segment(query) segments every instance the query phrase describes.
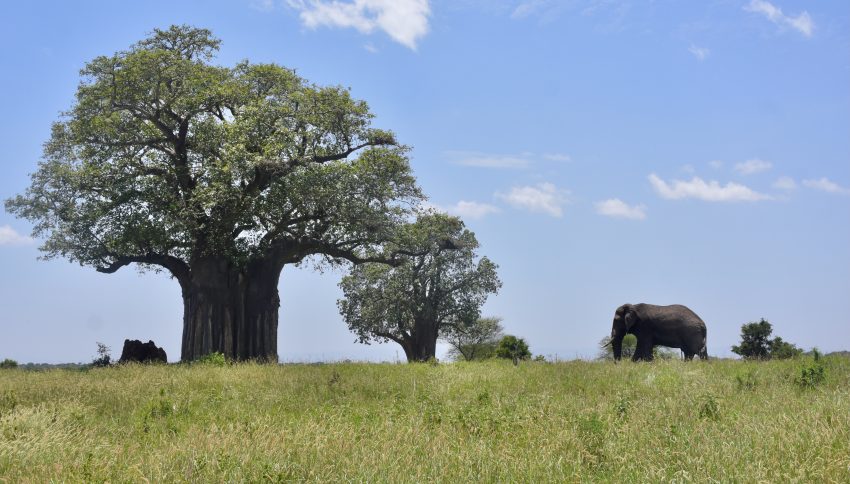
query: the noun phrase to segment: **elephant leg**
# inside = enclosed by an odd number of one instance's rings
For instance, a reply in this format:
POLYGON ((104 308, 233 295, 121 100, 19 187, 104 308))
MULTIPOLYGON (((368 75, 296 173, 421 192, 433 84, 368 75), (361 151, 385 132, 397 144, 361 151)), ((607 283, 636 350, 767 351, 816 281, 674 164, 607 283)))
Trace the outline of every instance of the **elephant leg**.
POLYGON ((635 349, 635 353, 633 357, 633 361, 637 361, 641 360, 650 361, 653 359, 652 352, 653 344, 651 340, 647 338, 642 339, 638 339, 638 341, 635 349))

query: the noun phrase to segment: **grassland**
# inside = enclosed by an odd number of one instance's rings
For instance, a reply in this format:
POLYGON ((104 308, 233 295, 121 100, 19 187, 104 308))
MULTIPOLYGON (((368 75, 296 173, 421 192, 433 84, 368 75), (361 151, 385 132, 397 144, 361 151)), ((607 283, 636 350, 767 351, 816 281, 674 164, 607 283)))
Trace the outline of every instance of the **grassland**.
POLYGON ((0 482, 97 481, 121 482, 326 481, 463 482, 467 481, 576 482, 607 481, 664 482, 850 482, 850 358, 825 358, 826 380, 807 389, 795 381, 811 359, 753 363, 732 361, 628 363, 624 364, 581 362, 511 364, 498 362, 436 365, 350 364, 264 366, 247 364, 219 367, 204 365, 130 366, 79 371, 0 371, 0 482))

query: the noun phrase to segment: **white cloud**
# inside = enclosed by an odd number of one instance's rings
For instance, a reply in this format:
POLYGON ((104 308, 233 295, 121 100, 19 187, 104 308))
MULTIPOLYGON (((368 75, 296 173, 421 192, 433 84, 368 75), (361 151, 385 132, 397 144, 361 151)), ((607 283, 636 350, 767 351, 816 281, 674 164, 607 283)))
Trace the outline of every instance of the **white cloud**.
POLYGON ((802 13, 795 17, 785 15, 780 8, 765 0, 751 0, 749 4, 744 7, 745 10, 763 15, 772 22, 782 27, 791 27, 807 37, 811 37, 815 26, 810 16, 807 11, 803 11, 802 13))
POLYGON ((21 235, 10 226, 8 225, 0 226, 0 245, 24 245, 32 243, 33 239, 27 236, 21 235))
POLYGON ((471 151, 448 151, 444 153, 456 164, 467 166, 486 168, 519 169, 526 168, 532 164, 535 159, 541 159, 549 161, 566 163, 572 161, 569 155, 561 153, 553 153, 537 154, 530 152, 524 152, 517 154, 494 154, 471 151))
POLYGON ((489 168, 525 168, 531 163, 528 154, 514 155, 507 155, 489 154, 474 152, 455 151, 446 153, 453 159, 455 163, 466 166, 489 168))
POLYGON ((500 212, 499 208, 489 204, 478 202, 461 200, 456 204, 446 208, 447 212, 464 218, 477 219, 483 218, 484 216, 500 212))
POLYGON ((430 12, 429 0, 354 0, 350 2, 335 0, 287 0, 289 6, 299 11, 301 20, 306 27, 313 29, 323 26, 332 27, 353 28, 364 34, 369 34, 378 29, 383 31, 397 42, 415 51, 417 43, 429 30, 428 19, 430 12))
POLYGON ((511 18, 515 19, 519 19, 527 17, 531 15, 547 4, 548 2, 541 0, 529 0, 520 3, 511 13, 511 18))
POLYGON ((555 217, 560 217, 562 214, 562 206, 567 200, 565 193, 559 190, 552 183, 541 183, 536 186, 529 186, 513 187, 508 194, 503 194, 497 193, 496 196, 514 207, 528 210, 534 212, 543 212, 555 217))
POLYGON ((642 220, 646 218, 646 207, 643 205, 630 206, 624 202, 617 198, 596 202, 595 205, 597 213, 605 216, 626 218, 636 220, 642 220))
POLYGON ((818 179, 807 179, 802 181, 802 184, 806 187, 830 193, 849 195, 850 193, 850 188, 846 188, 841 186, 825 177, 818 179))
POLYGON ((793 178, 786 176, 782 176, 773 183, 773 187, 778 189, 790 191, 790 190, 794 190, 797 188, 797 184, 793 178))
POLYGON ((547 153, 541 156, 545 159, 550 161, 565 162, 570 162, 571 158, 569 155, 560 153, 547 153))
POLYGON ((710 54, 710 49, 702 47, 699 47, 693 44, 689 48, 689 52, 696 58, 701 61, 705 60, 710 54))
POLYGON ((715 169, 719 169, 723 167, 723 161, 719 160, 713 160, 708 163, 711 167, 715 169))
POLYGON ((671 199, 678 199, 693 198, 706 201, 719 202, 749 201, 768 200, 770 196, 756 192, 743 185, 731 182, 721 186, 716 180, 707 182, 698 177, 694 177, 689 181, 674 180, 669 184, 653 173, 648 178, 654 189, 662 198, 671 199))
POLYGON ((741 175, 749 175, 769 170, 773 165, 769 162, 758 159, 751 159, 744 162, 735 164, 733 169, 741 175))
POLYGON ((502 211, 497 207, 490 204, 472 201, 462 200, 455 204, 450 206, 439 205, 429 202, 424 202, 419 205, 420 209, 427 211, 433 211, 455 215, 467 219, 479 219, 491 214, 499 213, 502 211))

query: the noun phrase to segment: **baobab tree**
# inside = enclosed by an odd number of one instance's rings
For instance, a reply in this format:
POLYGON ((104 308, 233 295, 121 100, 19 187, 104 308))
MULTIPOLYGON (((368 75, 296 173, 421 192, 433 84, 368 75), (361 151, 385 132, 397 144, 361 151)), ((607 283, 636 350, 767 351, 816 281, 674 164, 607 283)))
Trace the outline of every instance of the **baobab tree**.
POLYGON ((220 42, 207 30, 183 25, 156 31, 127 50, 94 59, 85 66, 74 104, 54 125, 42 158, 26 192, 5 202, 7 211, 34 222, 33 235, 42 239, 45 258, 63 257, 108 274, 135 263, 143 270, 165 270, 180 283, 184 305, 181 359, 190 360, 215 351, 236 359, 277 359, 278 283, 283 267, 317 255, 329 263, 386 261, 392 256, 376 249, 408 215, 408 208, 422 198, 410 169, 405 147, 398 144, 392 132, 371 128, 372 115, 365 102, 353 99, 345 88, 314 86, 281 65, 242 62, 231 68, 211 64, 220 42))

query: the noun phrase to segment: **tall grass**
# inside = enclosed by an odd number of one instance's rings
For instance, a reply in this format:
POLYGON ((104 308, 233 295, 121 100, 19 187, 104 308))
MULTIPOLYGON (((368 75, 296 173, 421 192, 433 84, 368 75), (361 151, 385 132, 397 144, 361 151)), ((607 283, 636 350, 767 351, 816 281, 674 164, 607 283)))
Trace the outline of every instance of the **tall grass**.
POLYGON ((251 364, 217 367, 208 365, 128 366, 77 371, 0 370, 0 481, 153 481, 387 481, 402 482, 525 481, 591 481, 850 482, 850 358, 824 358, 825 380, 813 387, 796 384, 804 361, 742 362, 737 361, 626 363, 565 362, 557 364, 530 362, 515 367, 509 362, 463 363, 439 365, 347 364, 266 366, 251 364))

